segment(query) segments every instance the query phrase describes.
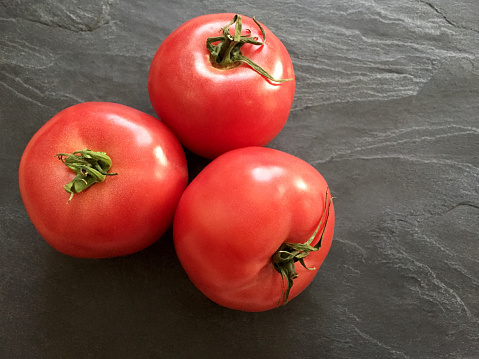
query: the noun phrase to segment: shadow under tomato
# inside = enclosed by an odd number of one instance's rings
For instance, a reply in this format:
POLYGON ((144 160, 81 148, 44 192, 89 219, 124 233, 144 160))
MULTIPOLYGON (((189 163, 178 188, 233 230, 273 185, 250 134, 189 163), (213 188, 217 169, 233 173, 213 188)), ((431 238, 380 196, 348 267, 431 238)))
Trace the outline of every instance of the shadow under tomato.
MULTIPOLYGON (((123 352, 133 338, 138 344, 151 337, 152 332, 158 331, 168 333, 168 327, 176 325, 178 316, 184 316, 180 297, 196 291, 184 272, 175 254, 170 230, 151 247, 129 256, 106 259, 81 259, 69 257, 53 250, 49 254, 48 266, 42 287, 44 303, 40 315, 42 319, 46 347, 52 350, 53 357, 97 357, 97 352, 118 357, 128 357, 134 353, 123 352)), ((196 293, 199 299, 202 294, 196 293)))
POLYGON ((227 358, 232 350, 242 357, 254 357, 257 353, 261 357, 281 356, 285 339, 305 345, 314 337, 321 336, 321 302, 308 289, 284 307, 260 313, 250 313, 233 310, 219 306, 208 299, 190 282, 176 256, 170 230, 152 246, 138 253, 123 257, 93 260, 72 258, 51 250, 48 254, 48 266, 42 287, 44 301, 38 314, 41 321, 43 347, 46 358, 65 358, 90 357, 113 358, 140 358, 144 357, 161 358, 194 358, 201 352, 208 358, 220 353, 227 358), (303 323, 298 325, 298 318, 303 318, 303 323), (314 316, 308 315, 313 307, 314 316))
POLYGON ((189 184, 212 160, 199 156, 185 148, 184 147, 185 155, 187 160, 189 177, 189 184))

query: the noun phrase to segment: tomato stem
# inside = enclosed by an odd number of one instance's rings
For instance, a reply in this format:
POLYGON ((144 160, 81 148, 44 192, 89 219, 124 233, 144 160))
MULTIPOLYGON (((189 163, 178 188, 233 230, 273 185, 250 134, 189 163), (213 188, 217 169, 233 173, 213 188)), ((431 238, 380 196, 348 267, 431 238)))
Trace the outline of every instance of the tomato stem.
MULTIPOLYGON (((299 276, 295 269, 295 263, 299 261, 303 267, 309 270, 314 270, 317 268, 308 268, 303 259, 308 256, 310 252, 317 251, 321 248, 322 241, 324 237, 329 216, 329 211, 333 198, 332 196, 329 201, 325 201, 325 205, 319 223, 311 237, 304 243, 283 243, 278 250, 272 257, 274 268, 281 274, 283 285, 282 293, 278 301, 278 306, 280 306, 281 301, 283 298, 283 305, 287 304, 290 291, 293 285, 293 281, 299 276), (310 245, 316 237, 321 227, 323 227, 319 240, 314 247, 310 245), (288 286, 285 289, 285 279, 288 286)), ((326 189, 326 199, 328 196, 329 188, 326 189)))
POLYGON ((96 183, 102 182, 110 175, 117 175, 117 173, 108 173, 109 170, 112 164, 111 158, 104 152, 97 152, 87 149, 74 152, 72 154, 60 153, 55 155, 59 159, 69 168, 74 171, 77 175, 71 182, 64 186, 64 188, 70 195, 68 202, 70 202, 76 192, 78 193, 88 188, 96 183))
POLYGON ((224 33, 221 36, 209 37, 206 42, 207 48, 211 55, 212 61, 215 66, 225 69, 233 68, 237 66, 241 63, 245 63, 261 75, 274 82, 279 82, 292 81, 292 78, 286 79, 276 79, 267 72, 261 67, 245 56, 241 53, 241 49, 244 44, 249 44, 263 46, 266 40, 266 35, 264 29, 253 16, 253 20, 262 32, 263 41, 258 41, 258 37, 251 37, 251 31, 247 29, 247 35, 241 35, 242 29, 242 23, 241 16, 236 14, 230 22, 220 30, 224 33), (230 34, 229 29, 234 23, 235 28, 234 37, 230 34), (214 45, 212 44, 219 42, 218 44, 214 45))

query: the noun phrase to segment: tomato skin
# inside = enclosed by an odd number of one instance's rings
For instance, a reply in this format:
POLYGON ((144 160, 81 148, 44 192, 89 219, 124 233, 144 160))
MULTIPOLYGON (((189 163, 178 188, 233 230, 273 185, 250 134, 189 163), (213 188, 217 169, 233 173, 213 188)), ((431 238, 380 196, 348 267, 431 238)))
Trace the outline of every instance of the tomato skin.
MULTIPOLYGON (((263 147, 250 147, 231 151, 216 158, 190 183, 179 202, 173 226, 174 244, 179 259, 189 277, 196 287, 214 302, 229 308, 246 311, 263 311, 276 308, 284 290, 281 275, 273 266, 272 257, 283 243, 304 243, 312 236, 331 197, 325 180, 312 166, 298 158, 283 152, 263 147)), ((295 268, 299 276, 295 280, 289 296, 290 300, 304 290, 312 281, 331 246, 334 228, 334 208, 331 201, 329 215, 320 250, 309 254, 305 259, 306 267, 317 269, 309 271, 296 261, 295 268)), ((311 245, 316 244, 321 236, 317 234, 311 245)))
POLYGON ((75 105, 60 112, 39 129, 25 148, 19 167, 19 187, 26 210, 32 222, 40 234, 52 247, 65 254, 76 257, 101 258, 126 255, 142 250, 160 238, 172 223, 178 201, 186 187, 188 175, 185 154, 178 140, 166 126, 152 116, 129 107, 113 103, 89 102, 75 105), (55 155, 59 153, 71 153, 88 148, 94 151, 106 152, 112 160, 111 173, 116 172, 116 176, 108 176, 104 182, 97 183, 77 194, 68 203, 69 195, 63 187, 75 177, 75 172, 65 166, 55 155))
MULTIPOLYGON (((259 74, 246 64, 227 70, 218 68, 212 65, 206 45, 206 38, 221 35, 220 29, 229 23, 234 15, 226 13, 200 16, 185 23, 168 36, 160 45, 152 61, 149 73, 148 86, 150 100, 155 111, 161 120, 167 124, 177 136, 182 144, 195 153, 203 157, 212 158, 233 149, 250 146, 264 146, 280 132, 288 118, 295 92, 295 80, 275 84, 259 74)), ((246 44, 241 48, 241 52, 277 79, 294 78, 293 66, 289 55, 283 44, 268 28, 263 25, 266 35, 266 40, 263 46, 246 44)), ((242 17, 244 35, 249 28, 252 35, 262 40, 261 31, 251 18, 242 17)))

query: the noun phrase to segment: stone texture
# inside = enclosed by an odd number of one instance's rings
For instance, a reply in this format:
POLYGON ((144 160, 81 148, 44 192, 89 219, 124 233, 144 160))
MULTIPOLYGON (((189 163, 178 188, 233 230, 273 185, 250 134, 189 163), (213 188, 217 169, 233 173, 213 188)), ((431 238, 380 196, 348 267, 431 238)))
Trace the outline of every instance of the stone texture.
MULTIPOLYGON (((123 0, 50 1, 0 0, 0 184, 0 358, 149 358, 292 358, 477 358, 479 354, 479 75, 479 3, 474 0, 339 1, 317 0, 245 2, 123 0), (36 130, 57 112, 76 103, 89 100, 119 102, 153 114, 146 87, 149 64, 161 40, 182 23, 200 14, 233 11, 258 18, 282 40, 290 52, 296 72, 297 91, 291 115, 283 131, 268 146, 294 154, 314 165, 327 180, 335 196, 336 228, 332 249, 311 287, 284 308, 263 313, 241 313, 222 308, 210 302, 189 282, 175 256, 170 232, 148 249, 129 257, 104 260, 78 260, 56 253, 38 235, 26 215, 17 188, 17 169, 22 150, 36 130)), ((209 161, 188 154, 192 178, 209 161)))

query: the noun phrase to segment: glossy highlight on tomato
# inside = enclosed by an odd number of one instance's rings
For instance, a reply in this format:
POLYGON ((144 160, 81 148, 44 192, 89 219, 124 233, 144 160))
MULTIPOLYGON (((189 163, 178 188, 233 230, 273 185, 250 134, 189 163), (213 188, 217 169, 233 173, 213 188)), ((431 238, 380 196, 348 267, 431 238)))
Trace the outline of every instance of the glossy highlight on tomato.
MULTIPOLYGON (((282 42, 264 25, 248 17, 242 16, 242 35, 262 42, 264 36, 260 28, 264 30, 265 40, 263 45, 247 43, 240 48, 241 54, 251 60, 276 79, 291 80, 283 82, 275 82, 260 74, 246 63, 235 63, 222 68, 213 59, 207 47, 207 40, 221 35, 224 27, 230 23, 235 14, 226 13, 200 16, 184 23, 163 41, 154 55, 149 72, 148 87, 151 104, 159 118, 170 127, 183 145, 193 152, 203 157, 212 158, 233 149, 250 146, 263 146, 270 142, 282 129, 288 118, 295 92, 294 70, 289 54, 282 42)), ((234 35, 235 25, 229 28, 230 37, 234 35)))
MULTIPOLYGON (((36 229, 51 246, 61 252, 74 257, 101 258, 126 255, 142 250, 160 238, 172 223, 178 201, 187 184, 188 176, 186 160, 182 146, 170 130, 162 123, 150 115, 120 104, 100 102, 88 102, 75 105, 60 112, 41 127, 26 146, 19 165, 19 183, 21 195, 27 212, 36 229), (106 153, 111 160, 111 169, 103 182, 95 183, 81 192, 72 194, 63 187, 75 179, 76 173, 59 159, 65 161, 65 157, 57 154, 72 154, 86 149, 106 153)), ((80 170, 79 185, 83 175, 92 170, 83 166, 80 170)))
POLYGON ((198 289, 214 302, 229 308, 246 311, 262 311, 272 309, 285 302, 285 287, 287 282, 277 269, 275 259, 278 255, 287 254, 288 248, 311 241, 311 246, 318 245, 319 250, 313 251, 303 258, 304 267, 299 259, 291 264, 297 275, 289 293, 289 300, 293 299, 310 284, 328 253, 332 242, 335 218, 331 195, 326 181, 316 169, 301 159, 281 151, 262 147, 249 147, 231 151, 216 158, 191 182, 180 200, 175 217, 173 231, 175 248, 179 259, 188 276, 198 289))

